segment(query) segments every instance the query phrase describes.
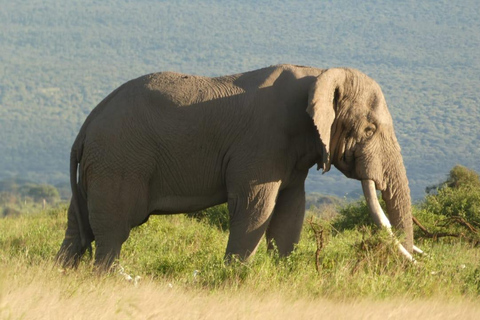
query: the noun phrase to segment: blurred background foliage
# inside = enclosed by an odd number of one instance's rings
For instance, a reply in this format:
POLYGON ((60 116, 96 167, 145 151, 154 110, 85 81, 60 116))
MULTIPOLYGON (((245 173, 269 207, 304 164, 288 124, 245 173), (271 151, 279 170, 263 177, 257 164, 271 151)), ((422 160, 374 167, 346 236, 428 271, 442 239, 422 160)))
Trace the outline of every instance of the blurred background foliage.
MULTIPOLYGON (((241 72, 279 63, 292 63, 320 67, 347 66, 359 69, 378 81, 382 87, 391 111, 407 169, 413 198, 418 200, 424 197, 426 187, 443 180, 456 163, 480 171, 479 89, 480 8, 476 0, 456 1, 330 1, 213 1, 192 2, 184 0, 148 1, 66 1, 50 0, 8 1, 0 0, 0 144, 0 179, 14 178, 54 185, 68 183, 69 149, 79 128, 92 108, 112 90, 127 80, 155 71, 168 70, 212 76, 241 72)), ((307 181, 307 191, 343 197, 356 198, 360 189, 359 184, 344 177, 335 170, 323 176, 313 169, 307 181)), ((437 197, 451 188, 438 191, 437 197)))

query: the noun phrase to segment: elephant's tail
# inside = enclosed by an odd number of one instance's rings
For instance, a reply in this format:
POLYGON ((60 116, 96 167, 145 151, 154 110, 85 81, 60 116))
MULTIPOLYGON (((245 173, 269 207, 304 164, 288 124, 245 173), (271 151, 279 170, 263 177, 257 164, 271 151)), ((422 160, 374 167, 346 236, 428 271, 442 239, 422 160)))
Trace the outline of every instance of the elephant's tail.
POLYGON ((70 157, 70 180, 72 195, 70 206, 68 210, 68 224, 64 240, 56 258, 57 262, 61 263, 65 267, 77 267, 81 257, 87 250, 91 253, 92 249, 91 244, 93 240, 93 233, 91 229, 88 217, 88 211, 85 197, 79 192, 80 184, 78 177, 78 166, 80 162, 83 151, 84 136, 81 130, 72 147, 70 157))
POLYGON ((83 252, 87 249, 91 252, 91 241, 87 240, 91 230, 88 219, 87 205, 85 199, 79 195, 78 165, 79 165, 83 151, 84 136, 83 136, 81 131, 73 145, 70 157, 70 180, 72 195, 71 206, 73 206, 73 210, 78 227, 81 247, 83 252))

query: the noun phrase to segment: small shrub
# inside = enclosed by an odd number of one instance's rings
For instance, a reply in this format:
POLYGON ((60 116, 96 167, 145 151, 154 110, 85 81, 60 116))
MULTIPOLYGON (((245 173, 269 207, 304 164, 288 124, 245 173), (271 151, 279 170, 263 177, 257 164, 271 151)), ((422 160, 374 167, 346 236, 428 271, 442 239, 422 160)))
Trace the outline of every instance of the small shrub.
POLYGON ((480 179, 479 175, 475 171, 460 165, 456 165, 458 166, 453 167, 449 173, 447 180, 439 184, 430 186, 426 188, 426 192, 429 193, 446 188, 451 188, 455 189, 468 187, 476 189, 480 188, 480 179))
MULTIPOLYGON (((336 230, 341 231, 354 229, 359 226, 366 226, 364 225, 373 226, 374 222, 371 217, 366 201, 364 199, 353 203, 348 204, 340 209, 339 216, 333 221, 333 226, 336 230)), ((382 207, 383 205, 383 201, 381 201, 382 207)))
POLYGON ((13 217, 18 216, 20 215, 20 211, 16 209, 10 207, 6 207, 3 209, 2 216, 5 217, 13 217))
POLYGON ((456 166, 451 170, 447 180, 436 187, 436 193, 427 195, 424 201, 420 206, 416 215, 424 227, 428 232, 419 232, 420 236, 435 238, 447 237, 452 238, 464 238, 478 244, 480 240, 479 229, 480 231, 480 180, 478 174, 471 170, 461 166, 456 166))
POLYGON ((410 262, 403 257, 398 250, 395 244, 395 241, 385 229, 374 229, 365 226, 360 228, 360 232, 362 233, 362 239, 354 245, 355 253, 354 258, 356 262, 352 270, 353 275, 363 269, 364 274, 370 272, 376 274, 383 274, 391 272, 397 273, 398 267, 405 267, 410 262))
POLYGON ((213 226, 214 226, 223 231, 227 231, 229 228, 229 213, 228 208, 226 203, 211 207, 203 210, 188 214, 186 215, 199 221, 204 221, 213 226))

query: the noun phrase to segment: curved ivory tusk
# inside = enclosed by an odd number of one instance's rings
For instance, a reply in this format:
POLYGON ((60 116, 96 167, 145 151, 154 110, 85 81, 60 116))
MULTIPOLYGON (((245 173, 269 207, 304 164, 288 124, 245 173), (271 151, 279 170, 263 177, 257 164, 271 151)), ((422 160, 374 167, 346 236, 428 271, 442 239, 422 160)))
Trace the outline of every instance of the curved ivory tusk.
MULTIPOLYGON (((416 262, 412 256, 398 240, 393 233, 390 222, 380 205, 377 196, 376 192, 375 183, 371 180, 361 180, 362 187, 367 204, 369 208, 370 213, 374 221, 377 226, 386 228, 390 235, 394 238, 395 244, 403 255, 412 262, 416 262)), ((417 249, 421 251, 418 247, 417 249)))
POLYGON ((413 246, 413 251, 417 253, 418 254, 419 254, 423 255, 424 253, 424 251, 414 245, 413 246))

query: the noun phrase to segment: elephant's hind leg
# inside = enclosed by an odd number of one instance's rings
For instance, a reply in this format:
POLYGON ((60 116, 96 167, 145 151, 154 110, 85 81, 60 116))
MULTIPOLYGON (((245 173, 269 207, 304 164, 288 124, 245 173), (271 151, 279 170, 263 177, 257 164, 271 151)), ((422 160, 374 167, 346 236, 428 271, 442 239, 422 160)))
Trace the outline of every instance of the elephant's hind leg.
POLYGON ((132 227, 138 225, 137 221, 143 221, 148 214, 147 209, 147 194, 140 184, 136 184, 131 182, 119 181, 120 182, 111 183, 107 186, 104 185, 99 189, 104 191, 102 195, 93 199, 89 198, 90 223, 95 237, 96 248, 95 253, 95 266, 101 271, 108 271, 115 260, 119 258, 122 245, 127 239, 132 227))
POLYGON ((303 180, 302 183, 285 189, 280 192, 277 201, 271 220, 266 233, 267 244, 270 251, 276 247, 280 256, 285 256, 291 253, 299 240, 305 213, 305 194, 303 180))
POLYGON ((130 228, 123 228, 117 225, 106 226, 106 232, 96 235, 96 240, 95 263, 96 268, 101 271, 108 271, 111 267, 114 261, 120 257, 120 253, 122 245, 127 239, 129 234, 130 228))
POLYGON ((275 205, 275 200, 278 193, 279 186, 279 182, 271 182, 252 187, 247 194, 229 193, 228 206, 230 214, 230 233, 226 253, 226 260, 229 261, 234 256, 242 260, 248 259, 256 250, 261 238, 265 232, 275 205))
POLYGON ((89 225, 87 208, 86 207, 86 201, 83 196, 79 195, 78 208, 79 212, 75 212, 77 209, 72 199, 68 211, 68 221, 64 239, 56 257, 56 263, 60 265, 63 268, 77 267, 83 254, 88 250, 91 252, 91 243, 93 240, 93 235, 89 225), (81 223, 77 222, 79 218, 82 219, 81 223))

